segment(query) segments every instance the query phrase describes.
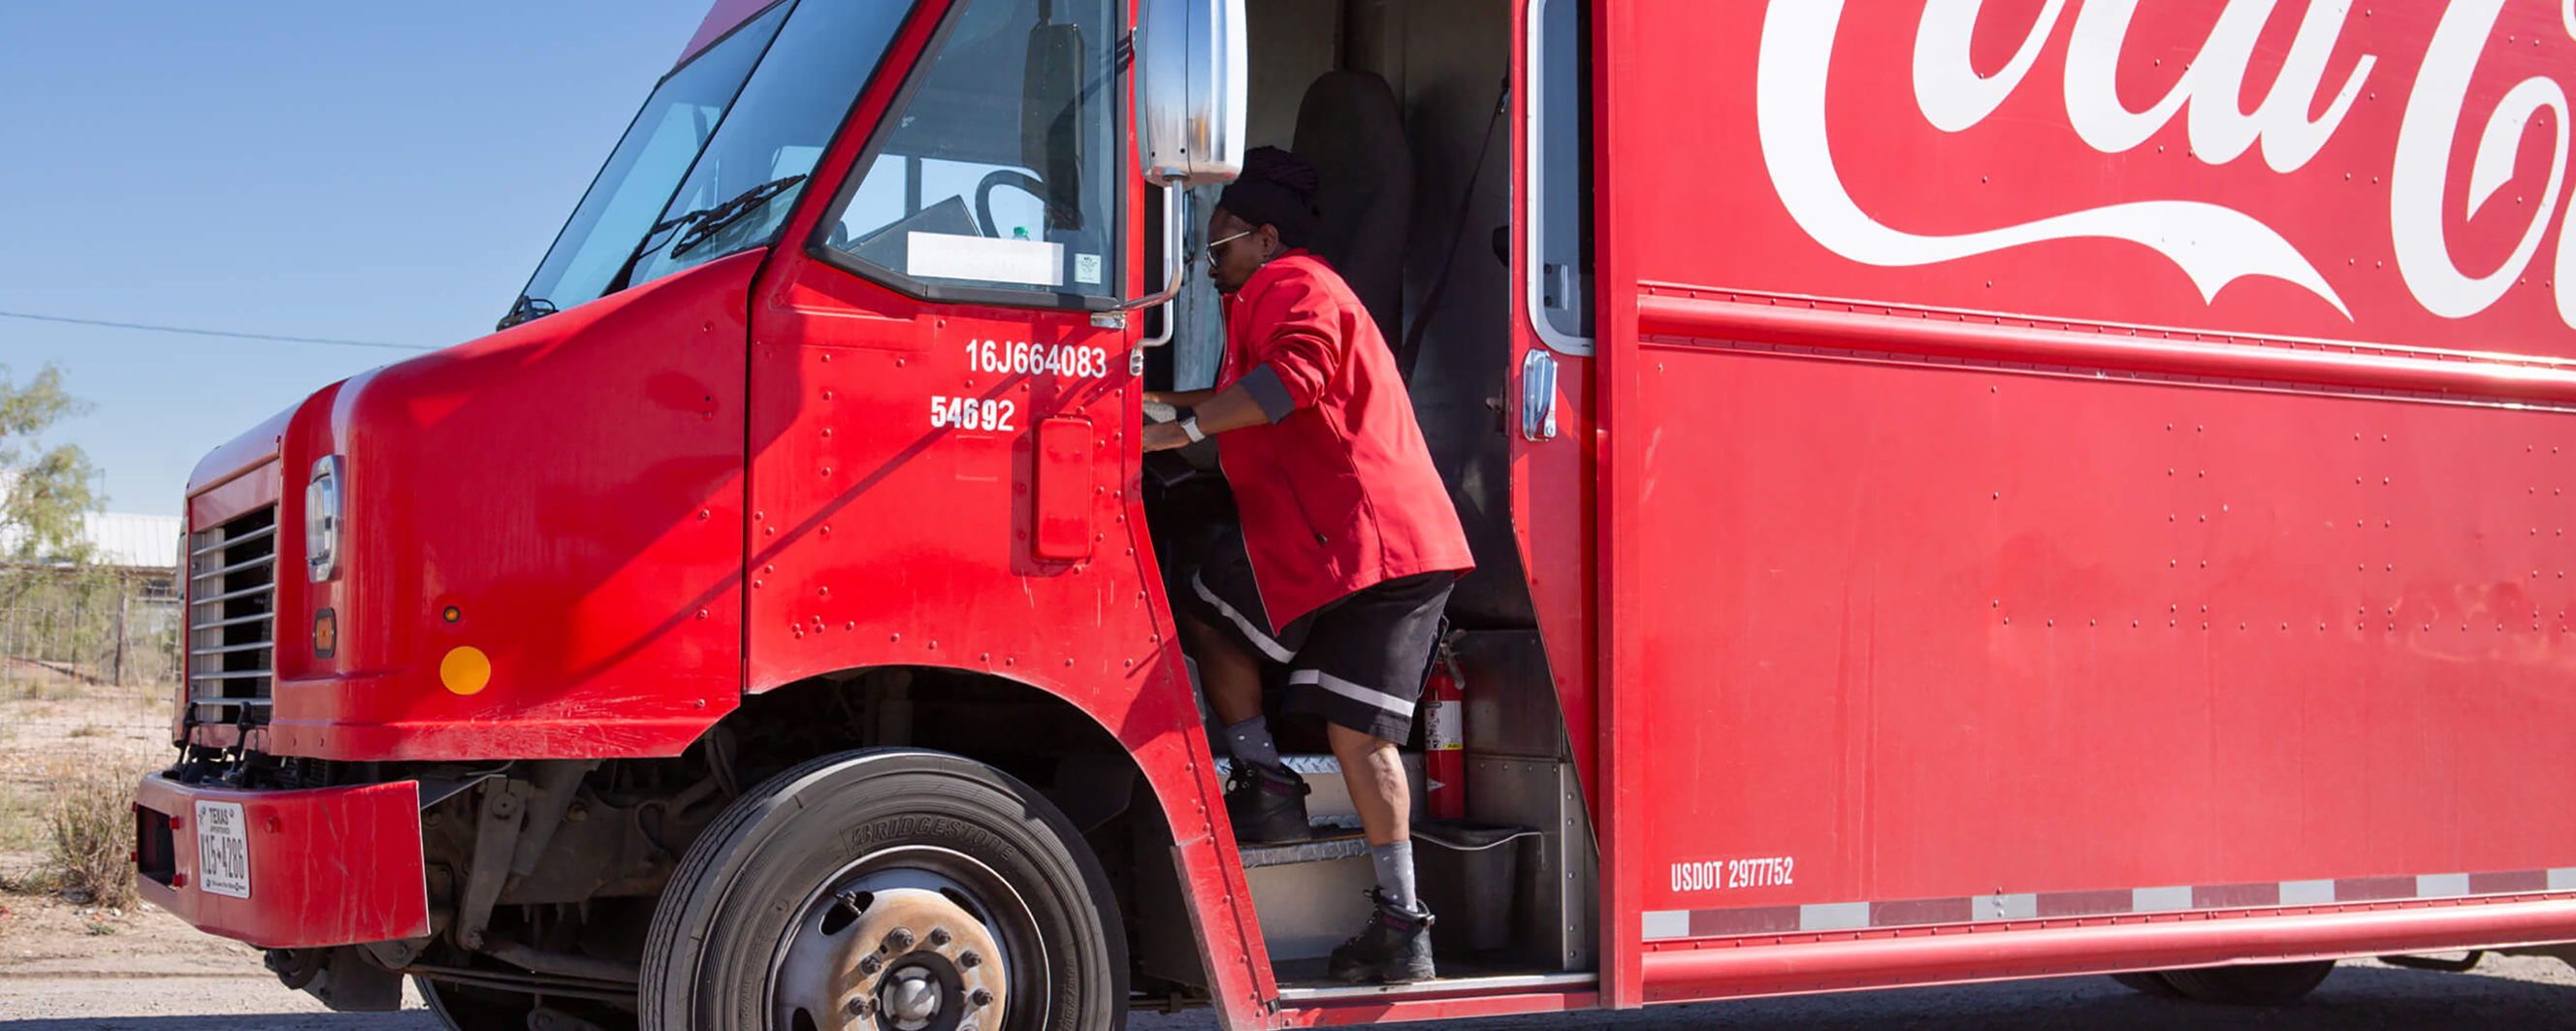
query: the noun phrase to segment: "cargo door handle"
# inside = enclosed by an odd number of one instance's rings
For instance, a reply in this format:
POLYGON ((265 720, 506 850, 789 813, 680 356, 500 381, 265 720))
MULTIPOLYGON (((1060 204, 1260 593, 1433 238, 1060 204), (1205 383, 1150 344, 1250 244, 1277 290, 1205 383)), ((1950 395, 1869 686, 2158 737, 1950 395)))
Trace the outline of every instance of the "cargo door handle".
POLYGON ((1522 368, 1522 395, 1521 412, 1522 432, 1525 439, 1534 442, 1551 440, 1557 436, 1558 430, 1555 414, 1557 367, 1555 359, 1542 349, 1534 348, 1527 353, 1522 368))

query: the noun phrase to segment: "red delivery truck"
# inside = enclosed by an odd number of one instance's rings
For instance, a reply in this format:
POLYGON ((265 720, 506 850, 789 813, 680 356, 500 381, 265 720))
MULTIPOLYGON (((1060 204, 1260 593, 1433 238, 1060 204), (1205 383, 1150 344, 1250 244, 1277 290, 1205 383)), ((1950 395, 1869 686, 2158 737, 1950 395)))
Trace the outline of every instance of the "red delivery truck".
POLYGON ((1392 1022, 2094 972, 2161 994, 2262 1003, 2308 992, 2339 957, 2561 947, 2576 935, 2576 789, 2542 775, 2576 748, 2576 244, 2567 170, 2576 15, 2554 3, 1705 0, 722 0, 659 83, 495 334, 337 382, 208 454, 188 485, 190 654, 171 767, 140 784, 136 828, 144 896, 201 928, 263 947, 281 980, 347 1010, 391 1007, 412 978, 452 1027, 1026 1031, 1117 1027, 1132 1009, 1210 1006, 1230 1029, 1392 1022), (1474 550, 1407 754, 1430 814, 1418 844, 1443 977, 1406 986, 1326 983, 1319 957, 1367 911, 1368 865, 1330 756, 1282 729, 1315 790, 1311 841, 1239 847, 1170 596, 1237 510, 1204 453, 1140 454, 1145 390, 1202 387, 1221 345, 1199 261, 1207 195, 1255 144, 1291 148, 1322 172, 1317 244, 1383 325, 1474 550))

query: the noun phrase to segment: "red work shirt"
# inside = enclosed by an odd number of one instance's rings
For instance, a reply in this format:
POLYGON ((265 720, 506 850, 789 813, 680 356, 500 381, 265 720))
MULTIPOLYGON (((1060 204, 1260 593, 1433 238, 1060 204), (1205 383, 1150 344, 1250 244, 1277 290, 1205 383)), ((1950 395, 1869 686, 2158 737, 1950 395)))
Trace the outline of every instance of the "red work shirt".
POLYGON ((1247 551, 1273 631, 1328 603, 1384 581, 1430 572, 1471 570, 1473 558, 1447 489, 1435 468, 1390 348, 1360 301, 1330 265, 1303 250, 1291 250, 1270 261, 1224 303, 1228 349, 1215 386, 1220 390, 1244 380, 1274 421, 1222 434, 1220 462, 1238 502, 1247 551))

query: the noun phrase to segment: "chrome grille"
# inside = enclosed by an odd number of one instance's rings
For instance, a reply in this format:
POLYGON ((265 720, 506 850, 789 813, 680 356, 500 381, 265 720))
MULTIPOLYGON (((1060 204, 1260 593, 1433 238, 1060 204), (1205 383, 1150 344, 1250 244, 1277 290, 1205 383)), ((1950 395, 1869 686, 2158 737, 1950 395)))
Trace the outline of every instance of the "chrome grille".
POLYGON ((272 505, 190 535, 188 560, 189 694, 192 723, 266 722, 274 675, 277 509, 272 505))

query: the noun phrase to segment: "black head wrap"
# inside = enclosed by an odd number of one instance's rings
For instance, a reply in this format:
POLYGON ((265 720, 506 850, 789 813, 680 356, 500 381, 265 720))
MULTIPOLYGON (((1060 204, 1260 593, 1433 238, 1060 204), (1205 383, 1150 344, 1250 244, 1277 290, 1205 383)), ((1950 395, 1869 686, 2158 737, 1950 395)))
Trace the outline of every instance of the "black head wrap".
POLYGON ((1259 146, 1247 152, 1242 175, 1222 191, 1218 205, 1250 226, 1274 225, 1283 243, 1292 248, 1306 247, 1321 222, 1313 201, 1321 181, 1315 168, 1283 149, 1259 146))

